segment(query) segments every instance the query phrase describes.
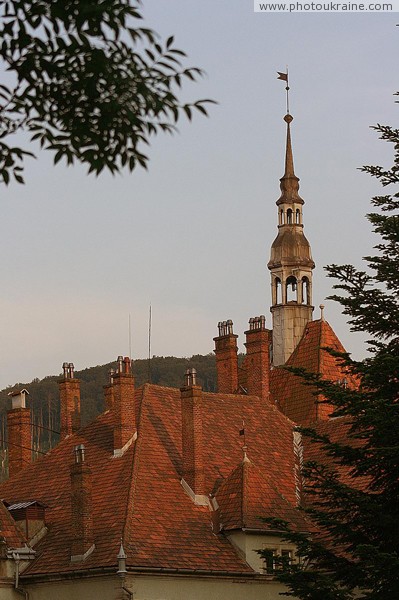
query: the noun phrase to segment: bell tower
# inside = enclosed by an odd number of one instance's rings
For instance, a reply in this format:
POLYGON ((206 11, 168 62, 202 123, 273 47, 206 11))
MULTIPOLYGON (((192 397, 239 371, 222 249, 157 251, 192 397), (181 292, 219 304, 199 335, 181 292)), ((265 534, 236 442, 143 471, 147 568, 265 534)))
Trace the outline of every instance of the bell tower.
POLYGON ((299 178, 295 176, 292 150, 290 126, 293 118, 290 114, 286 114, 284 120, 287 125, 285 168, 284 176, 280 180, 281 196, 276 202, 278 209, 278 234, 272 245, 270 259, 268 266, 271 273, 272 304, 271 308, 273 327, 273 365, 277 366, 285 364, 299 342, 301 338, 307 323, 312 320, 313 307, 312 302, 312 271, 315 266, 312 258, 310 245, 303 232, 303 221, 302 210, 304 202, 299 195, 299 178))

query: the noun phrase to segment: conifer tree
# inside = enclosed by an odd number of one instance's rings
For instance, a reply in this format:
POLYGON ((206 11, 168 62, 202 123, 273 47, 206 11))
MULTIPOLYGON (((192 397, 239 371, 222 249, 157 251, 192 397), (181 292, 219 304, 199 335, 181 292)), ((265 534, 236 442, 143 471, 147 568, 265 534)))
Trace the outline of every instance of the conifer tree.
POLYGON ((316 459, 304 464, 305 499, 302 508, 315 528, 305 534, 291 531, 288 524, 274 520, 274 526, 279 528, 283 537, 297 545, 300 562, 289 566, 283 564, 279 577, 289 588, 288 595, 307 600, 384 600, 399 598, 399 193, 399 130, 379 125, 375 128, 382 139, 394 144, 394 163, 390 169, 366 165, 362 170, 377 178, 390 193, 372 198, 372 204, 379 210, 366 216, 380 238, 375 256, 364 257, 368 268, 362 272, 349 265, 327 267, 328 276, 337 279, 333 289, 338 290, 332 298, 341 304, 353 331, 367 332, 371 337, 369 344, 370 355, 363 361, 352 361, 348 355, 336 356, 359 379, 359 390, 347 389, 308 373, 296 373, 305 378, 305 383, 314 386, 333 407, 335 420, 327 428, 299 428, 316 459), (333 428, 345 428, 344 438, 333 434, 333 428))

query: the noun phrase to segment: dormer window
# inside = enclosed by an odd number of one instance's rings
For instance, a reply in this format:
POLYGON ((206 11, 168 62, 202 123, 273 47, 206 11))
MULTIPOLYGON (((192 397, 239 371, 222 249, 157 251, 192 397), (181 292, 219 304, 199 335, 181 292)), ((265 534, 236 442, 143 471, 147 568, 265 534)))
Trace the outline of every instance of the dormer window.
POLYGON ((45 527, 45 511, 46 505, 38 501, 28 501, 10 504, 4 503, 19 528, 25 536, 27 540, 31 540, 41 530, 45 527))

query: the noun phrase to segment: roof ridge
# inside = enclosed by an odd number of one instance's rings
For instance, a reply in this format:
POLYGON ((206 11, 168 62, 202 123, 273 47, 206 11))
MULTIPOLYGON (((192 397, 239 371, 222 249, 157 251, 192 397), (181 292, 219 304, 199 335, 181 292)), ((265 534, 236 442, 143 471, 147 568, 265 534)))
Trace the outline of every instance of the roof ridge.
MULTIPOLYGON (((317 363, 317 374, 321 374, 324 362, 322 356, 323 352, 322 349, 323 327, 324 320, 320 319, 318 322, 319 326, 319 332, 318 330, 319 338, 318 342, 317 363)), ((315 403, 316 419, 318 419, 319 409, 319 402, 320 394, 316 395, 315 403)))

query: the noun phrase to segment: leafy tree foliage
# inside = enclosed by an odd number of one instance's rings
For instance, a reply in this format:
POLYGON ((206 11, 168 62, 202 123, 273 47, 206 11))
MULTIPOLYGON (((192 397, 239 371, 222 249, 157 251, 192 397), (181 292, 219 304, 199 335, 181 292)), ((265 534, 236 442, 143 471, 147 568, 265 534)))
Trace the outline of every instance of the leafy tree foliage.
POLYGON ((12 177, 22 184, 23 158, 34 155, 29 149, 11 146, 10 139, 18 132, 25 132, 42 147, 53 151, 55 164, 64 157, 69 165, 76 160, 87 165, 89 171, 98 174, 105 168, 115 173, 125 166, 132 171, 138 164, 146 168, 148 158, 142 151, 143 144, 148 144, 150 136, 161 131, 172 132, 182 112, 191 120, 193 108, 206 115, 206 99, 190 104, 181 104, 176 94, 184 79, 195 80, 202 72, 197 68, 183 68, 181 62, 186 53, 174 47, 173 36, 161 43, 153 30, 135 26, 141 17, 139 0, 0 0, 0 60, 8 72, 6 82, 0 85, 0 177, 7 185, 12 177))
POLYGON ((338 280, 334 287, 338 292, 332 297, 341 304, 353 331, 366 331, 373 337, 369 342, 370 356, 361 362, 352 361, 348 355, 338 357, 358 379, 361 387, 357 390, 346 389, 311 374, 303 374, 307 383, 315 387, 334 408, 333 417, 340 417, 329 424, 301 430, 317 459, 307 462, 304 469, 305 501, 303 509, 317 529, 307 534, 292 532, 287 523, 276 523, 285 539, 296 542, 302 561, 281 573, 280 577, 289 587, 288 595, 308 600, 383 600, 399 597, 399 326, 399 181, 399 131, 379 124, 376 128, 382 139, 394 144, 394 165, 389 169, 367 165, 362 170, 377 178, 391 193, 373 198, 372 203, 379 211, 367 215, 380 239, 375 256, 366 256, 367 271, 360 271, 349 265, 327 267, 328 275, 338 280), (335 434, 340 428, 345 430, 345 437, 335 434))

